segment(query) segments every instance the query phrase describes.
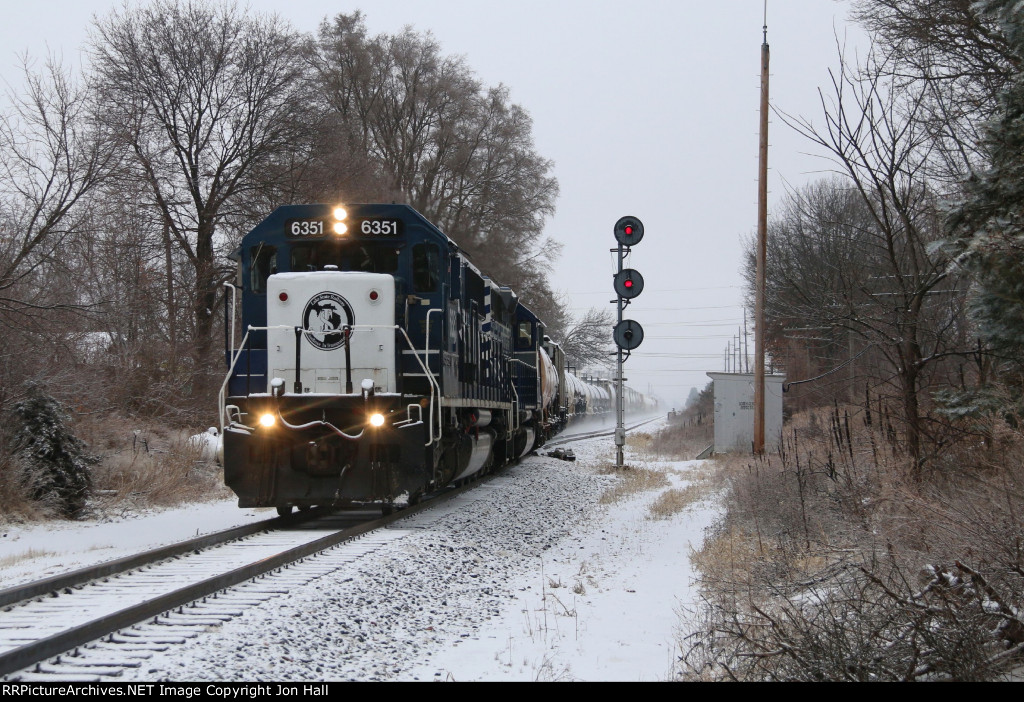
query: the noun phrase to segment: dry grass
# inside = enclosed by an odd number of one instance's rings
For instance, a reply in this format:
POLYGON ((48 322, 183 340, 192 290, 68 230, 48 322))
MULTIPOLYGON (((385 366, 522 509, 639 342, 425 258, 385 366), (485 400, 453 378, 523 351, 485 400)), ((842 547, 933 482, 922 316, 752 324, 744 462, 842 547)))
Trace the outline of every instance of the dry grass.
POLYGON ((24 523, 49 518, 51 515, 45 505, 32 501, 27 493, 21 486, 21 482, 15 468, 10 464, 0 466, 0 504, 4 505, 0 513, 0 524, 24 523))
POLYGON ((58 555, 56 552, 43 550, 30 549, 20 553, 14 554, 0 558, 0 569, 8 568, 14 566, 23 561, 58 555))
POLYGON ((718 471, 707 476, 707 485, 724 488, 726 514, 691 559, 701 573, 705 609, 690 626, 683 646, 689 679, 990 679, 1024 653, 1024 545, 1024 436, 1004 426, 993 428, 999 446, 965 443, 945 448, 922 475, 915 472, 884 431, 841 407, 817 416, 800 415, 788 426, 781 451, 763 459, 735 455, 714 462, 718 471), (994 612, 994 602, 1006 603, 1003 613, 994 612))
POLYGON ((669 472, 685 479, 686 483, 683 487, 669 489, 659 495, 649 508, 651 519, 667 519, 705 500, 717 491, 722 489, 722 469, 720 461, 703 461, 693 465, 684 471, 670 469, 669 472))
MULTIPOLYGON (((667 519, 709 496, 710 492, 720 487, 720 479, 716 477, 719 472, 714 462, 707 462, 702 466, 683 471, 679 471, 671 468, 660 470, 645 465, 628 466, 619 471, 609 460, 598 467, 598 473, 619 475, 621 479, 601 496, 600 502, 608 505, 644 492, 661 491, 649 508, 650 518, 667 519), (688 484, 682 487, 672 487, 669 473, 683 476, 688 484)), ((680 458, 665 451, 665 437, 673 435, 662 432, 652 435, 644 431, 628 435, 626 444, 632 455, 643 461, 654 461, 680 458)))
MULTIPOLYGON (((610 461, 599 466, 598 471, 603 474, 613 474, 621 477, 614 486, 605 491, 599 500, 601 504, 611 504, 645 492, 660 491, 649 508, 651 518, 660 519, 668 519, 707 497, 716 487, 715 477, 717 473, 712 462, 708 462, 709 468, 689 470, 684 472, 671 469, 659 470, 645 466, 629 467, 619 470, 610 461), (683 475, 689 483, 682 487, 673 487, 669 474, 683 475)), ((654 439, 648 435, 646 439, 641 439, 642 445, 650 443, 654 439)))
POLYGON ((188 438, 203 431, 206 427, 183 429, 164 423, 148 423, 115 415, 108 415, 97 421, 83 420, 77 428, 83 439, 89 442, 92 451, 100 456, 101 462, 93 468, 94 505, 100 509, 164 507, 223 498, 232 494, 223 485, 222 471, 217 465, 201 461, 198 449, 187 443, 188 438))
POLYGON ((653 435, 650 448, 655 455, 678 460, 690 460, 695 459, 697 455, 713 442, 713 426, 709 423, 697 424, 680 423, 672 424, 653 435))
POLYGON ((654 457, 654 452, 652 448, 653 438, 649 433, 644 432, 628 433, 625 446, 636 456, 644 460, 648 460, 654 457))
POLYGON ((649 508, 652 518, 659 519, 667 519, 687 509, 708 496, 709 492, 706 485, 698 484, 690 484, 682 488, 672 488, 659 495, 649 508))
MULTIPOLYGON (((200 460, 199 451, 187 443, 188 438, 200 431, 175 428, 164 424, 147 425, 115 415, 91 415, 78 418, 74 426, 74 433, 87 443, 89 452, 101 460, 91 468, 92 494, 85 512, 115 509, 141 509, 157 506, 162 507, 229 497, 231 493, 223 486, 222 471, 218 466, 200 460)), ((5 505, 0 515, 0 523, 23 523, 55 518, 58 510, 44 501, 33 501, 21 487, 25 482, 15 462, 8 460, 0 465, 0 504, 5 505)))
POLYGON ((670 482, 664 473, 644 467, 629 467, 618 471, 613 464, 603 464, 599 470, 603 473, 614 473, 622 477, 614 486, 604 492, 598 501, 602 504, 611 504, 628 498, 642 492, 661 489, 669 486, 670 482))
POLYGON ((230 496, 230 492, 223 485, 221 468, 200 460, 199 449, 187 444, 188 432, 180 432, 160 448, 145 448, 139 441, 121 450, 108 452, 94 471, 94 486, 98 501, 105 507, 122 506, 173 506, 185 503, 206 501, 230 496))

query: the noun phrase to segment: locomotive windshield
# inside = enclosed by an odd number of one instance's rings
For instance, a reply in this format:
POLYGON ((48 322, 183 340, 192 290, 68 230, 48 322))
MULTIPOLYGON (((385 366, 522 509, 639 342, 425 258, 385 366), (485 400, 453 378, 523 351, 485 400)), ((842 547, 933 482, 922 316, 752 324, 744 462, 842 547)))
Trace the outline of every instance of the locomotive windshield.
POLYGON ((290 271, 295 272, 315 271, 322 270, 328 265, 338 266, 338 270, 393 274, 398 270, 399 250, 394 243, 380 244, 348 239, 292 244, 290 255, 290 271))

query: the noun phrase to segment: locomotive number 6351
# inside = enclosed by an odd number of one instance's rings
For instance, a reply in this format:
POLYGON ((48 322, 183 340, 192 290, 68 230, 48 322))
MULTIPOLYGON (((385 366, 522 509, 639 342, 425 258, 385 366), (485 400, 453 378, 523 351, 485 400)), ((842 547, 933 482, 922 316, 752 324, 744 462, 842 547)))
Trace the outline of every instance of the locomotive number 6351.
POLYGON ((368 236, 398 236, 401 232, 401 223, 399 220, 377 219, 363 219, 360 224, 360 234, 368 236))

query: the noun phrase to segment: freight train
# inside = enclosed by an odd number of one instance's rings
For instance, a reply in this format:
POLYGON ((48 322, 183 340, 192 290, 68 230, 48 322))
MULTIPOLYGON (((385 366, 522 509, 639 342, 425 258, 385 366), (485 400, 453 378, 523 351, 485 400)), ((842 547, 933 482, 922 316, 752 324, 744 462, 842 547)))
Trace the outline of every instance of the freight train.
MULTIPOLYGON (((234 256, 239 271, 225 298, 225 353, 228 371, 220 392, 221 458, 227 485, 238 495, 240 507, 276 507, 280 514, 317 505, 379 505, 385 513, 449 484, 464 481, 526 455, 578 417, 615 410, 614 386, 608 382, 583 382, 568 370, 563 350, 546 336, 544 323, 511 290, 483 275, 451 239, 410 206, 378 204, 349 206, 297 205, 280 207, 245 236, 234 256)), ((630 389, 624 396, 628 407, 641 406, 646 398, 630 389)))

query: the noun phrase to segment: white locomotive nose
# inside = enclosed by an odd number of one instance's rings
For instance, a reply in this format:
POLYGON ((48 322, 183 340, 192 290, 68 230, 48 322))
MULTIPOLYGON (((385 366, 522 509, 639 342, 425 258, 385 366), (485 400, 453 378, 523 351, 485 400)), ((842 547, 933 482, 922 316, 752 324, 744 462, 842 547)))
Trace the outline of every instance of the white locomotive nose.
POLYGON ((275 304, 268 304, 268 377, 286 378, 290 384, 301 379, 301 393, 338 394, 352 393, 362 379, 369 379, 372 389, 384 393, 396 393, 395 296, 395 279, 392 275, 339 270, 336 265, 326 265, 322 271, 280 273, 269 276, 267 284, 268 297, 275 304), (288 305, 277 303, 277 296, 286 289, 290 300, 288 305), (297 337, 295 328, 306 331, 297 337), (301 368, 294 368, 298 357, 301 368))

